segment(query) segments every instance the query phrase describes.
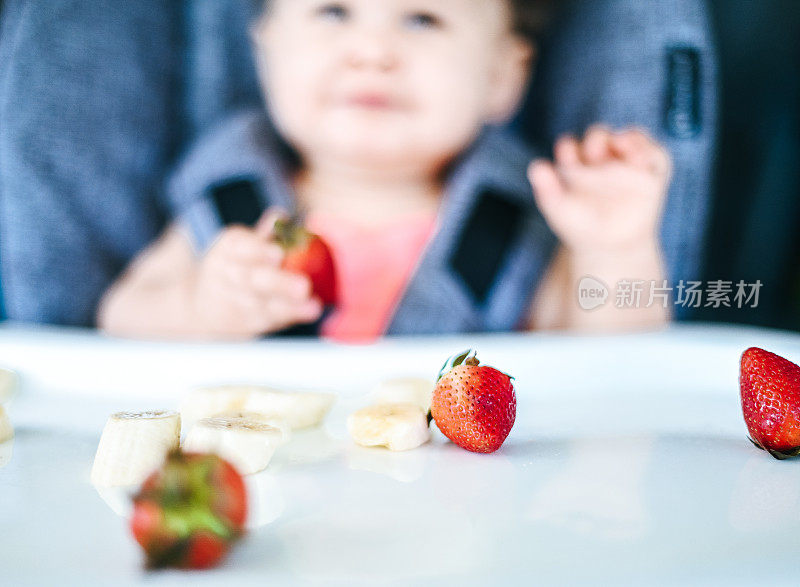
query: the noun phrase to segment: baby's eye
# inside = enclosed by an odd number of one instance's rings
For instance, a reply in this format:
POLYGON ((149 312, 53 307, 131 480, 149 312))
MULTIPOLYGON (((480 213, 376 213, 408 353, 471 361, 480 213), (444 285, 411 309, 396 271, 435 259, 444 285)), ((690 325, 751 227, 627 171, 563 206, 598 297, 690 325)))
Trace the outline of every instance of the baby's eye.
POLYGON ((417 30, 435 29, 443 27, 442 19, 433 14, 424 12, 419 12, 417 13, 412 13, 405 17, 405 23, 409 28, 417 30))
POLYGON ((338 3, 330 3, 319 7, 315 12, 317 16, 327 21, 334 22, 343 22, 350 16, 350 12, 345 5, 338 3))

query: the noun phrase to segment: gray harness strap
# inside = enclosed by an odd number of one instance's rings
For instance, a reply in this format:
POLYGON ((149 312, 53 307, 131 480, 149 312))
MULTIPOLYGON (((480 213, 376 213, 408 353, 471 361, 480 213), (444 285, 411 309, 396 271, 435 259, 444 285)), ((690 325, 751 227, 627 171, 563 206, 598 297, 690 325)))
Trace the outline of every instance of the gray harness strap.
POLYGON ((535 289, 546 269, 556 244, 556 239, 535 206, 525 170, 534 156, 520 144, 497 130, 488 130, 459 164, 451 177, 441 215, 440 226, 398 308, 388 332, 392 334, 422 334, 513 330, 520 326, 535 289))

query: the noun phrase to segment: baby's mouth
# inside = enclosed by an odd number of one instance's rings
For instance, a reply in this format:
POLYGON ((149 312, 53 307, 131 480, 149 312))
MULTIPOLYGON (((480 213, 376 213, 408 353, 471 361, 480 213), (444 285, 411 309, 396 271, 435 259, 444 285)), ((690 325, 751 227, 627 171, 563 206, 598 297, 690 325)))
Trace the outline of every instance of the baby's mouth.
POLYGON ((344 101, 345 105, 349 107, 373 110, 395 110, 400 108, 399 102, 386 94, 378 93, 363 92, 347 96, 344 101))

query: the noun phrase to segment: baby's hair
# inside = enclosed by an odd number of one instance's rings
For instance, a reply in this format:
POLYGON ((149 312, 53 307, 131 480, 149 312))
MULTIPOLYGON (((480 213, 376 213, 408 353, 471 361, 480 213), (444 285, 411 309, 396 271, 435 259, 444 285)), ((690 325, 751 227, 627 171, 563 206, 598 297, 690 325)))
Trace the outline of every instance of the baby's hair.
POLYGON ((525 38, 532 43, 536 43, 542 35, 545 28, 549 22, 553 12, 555 0, 509 0, 512 11, 513 24, 514 32, 525 38))

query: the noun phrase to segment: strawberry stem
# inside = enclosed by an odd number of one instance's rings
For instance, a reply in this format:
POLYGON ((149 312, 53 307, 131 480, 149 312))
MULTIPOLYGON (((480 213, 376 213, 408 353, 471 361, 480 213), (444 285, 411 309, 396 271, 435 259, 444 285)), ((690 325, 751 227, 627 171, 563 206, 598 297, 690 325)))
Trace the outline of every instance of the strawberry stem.
POLYGON ((308 233, 302 225, 298 218, 293 217, 291 218, 283 218, 276 220, 273 230, 274 235, 277 242, 281 247, 288 250, 305 243, 308 239, 308 233))

